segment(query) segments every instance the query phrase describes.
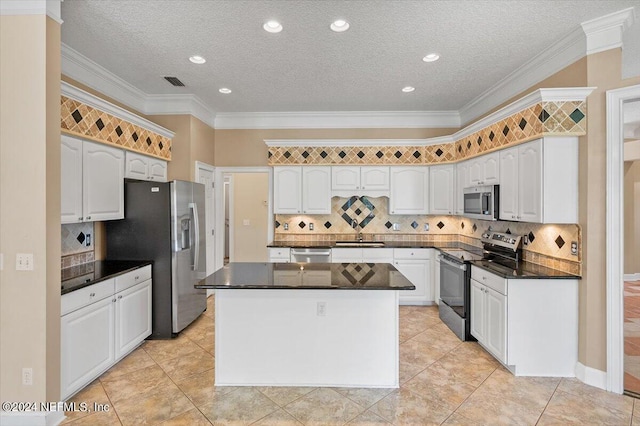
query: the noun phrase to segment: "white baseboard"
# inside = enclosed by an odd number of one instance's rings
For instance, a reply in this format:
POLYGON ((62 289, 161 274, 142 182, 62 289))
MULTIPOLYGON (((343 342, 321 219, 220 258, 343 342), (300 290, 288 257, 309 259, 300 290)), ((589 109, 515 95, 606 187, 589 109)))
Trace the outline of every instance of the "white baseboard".
POLYGON ((607 375, 605 371, 598 370, 590 367, 588 367, 579 362, 576 363, 575 373, 575 377, 586 384, 605 390, 606 390, 607 386, 607 375))
POLYGON ((640 273, 635 273, 631 274, 624 274, 623 278, 624 280, 625 281, 639 281, 640 279, 640 273))
POLYGON ((0 424, 3 426, 55 426, 60 424, 66 417, 63 411, 30 411, 26 412, 0 412, 0 424))

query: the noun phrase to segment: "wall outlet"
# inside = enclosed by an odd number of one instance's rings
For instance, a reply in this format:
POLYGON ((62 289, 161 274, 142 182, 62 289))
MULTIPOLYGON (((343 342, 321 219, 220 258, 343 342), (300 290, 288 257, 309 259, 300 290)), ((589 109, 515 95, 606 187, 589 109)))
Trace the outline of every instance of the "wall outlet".
POLYGON ((284 223, 283 225, 283 229, 286 231, 290 230, 289 229, 289 225, 288 223, 284 223))
POLYGON ((33 253, 16 253, 16 270, 21 271, 28 271, 33 270, 33 253))
POLYGON ((429 231, 429 223, 425 223, 424 226, 424 231, 429 231))
POLYGON ((523 238, 523 245, 526 246, 529 244, 529 239, 528 235, 524 235, 523 238))
POLYGON ((250 220, 248 219, 244 219, 243 222, 243 226, 250 226, 250 220))
POLYGON ((326 302, 317 302, 317 316, 326 316, 326 302))
POLYGON ((22 381, 23 385, 33 385, 33 372, 32 368, 23 368, 22 371, 22 381))
POLYGON ((571 254, 575 256, 579 255, 578 254, 578 242, 576 241, 572 241, 571 244, 571 254))
POLYGON ((91 245, 91 234, 85 234, 85 246, 88 247, 91 245))
POLYGON ((400 229, 400 224, 398 223, 393 223, 392 228, 393 231, 399 231, 400 229))
POLYGON ((314 230, 314 223, 309 223, 309 230, 312 231, 314 230))

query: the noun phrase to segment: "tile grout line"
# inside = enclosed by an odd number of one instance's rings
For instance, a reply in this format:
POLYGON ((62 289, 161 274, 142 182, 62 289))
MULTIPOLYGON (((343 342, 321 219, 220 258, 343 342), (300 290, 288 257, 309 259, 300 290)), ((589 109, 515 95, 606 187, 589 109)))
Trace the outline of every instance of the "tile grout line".
POLYGON ((538 425, 550 403, 553 398, 559 390, 559 387, 562 382, 563 379, 561 378, 555 388, 554 391, 551 396, 548 400, 544 408, 538 418, 535 424, 536 425, 538 425))

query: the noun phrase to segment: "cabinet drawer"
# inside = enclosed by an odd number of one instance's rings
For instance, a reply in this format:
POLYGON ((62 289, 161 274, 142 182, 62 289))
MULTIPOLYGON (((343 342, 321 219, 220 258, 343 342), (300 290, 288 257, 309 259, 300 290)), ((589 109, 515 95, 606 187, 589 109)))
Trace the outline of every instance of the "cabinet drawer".
POLYGON ((269 248, 268 251, 269 259, 288 260, 290 260, 290 249, 288 248, 269 248))
POLYGON ((504 295, 507 295, 507 280, 503 278, 489 272, 481 268, 476 267, 472 266, 472 279, 476 280, 477 282, 490 288, 504 295))
POLYGON ((393 263, 393 249, 389 248, 363 248, 363 262, 384 263, 393 263))
POLYGON ((61 296, 61 316, 98 301, 111 296, 114 294, 114 279, 109 279, 61 296))
POLYGON ((393 256, 394 254, 394 259, 408 259, 406 260, 419 259, 426 260, 431 258, 431 253, 432 249, 394 249, 393 256))
POLYGON ((363 248, 331 248, 331 261, 334 263, 346 263, 348 262, 353 263, 357 263, 362 262, 363 256, 363 248))
POLYGON ((144 281, 151 279, 151 264, 122 275, 115 278, 115 293, 126 289, 144 281))

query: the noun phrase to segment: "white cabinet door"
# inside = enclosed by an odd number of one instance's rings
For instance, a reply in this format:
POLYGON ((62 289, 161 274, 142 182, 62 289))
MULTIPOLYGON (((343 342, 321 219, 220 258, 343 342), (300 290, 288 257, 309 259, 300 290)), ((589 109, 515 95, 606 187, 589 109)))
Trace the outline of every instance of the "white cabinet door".
POLYGON ((133 349, 151 334, 152 329, 151 316, 152 292, 152 280, 147 280, 116 294, 115 329, 115 348, 116 346, 115 356, 116 360, 121 358, 133 349))
POLYGON ((442 165, 438 166, 431 166, 429 169, 430 173, 429 184, 429 208, 431 214, 453 214, 454 192, 454 165, 442 165))
POLYGON ((456 176, 455 183, 456 189, 455 210, 457 215, 464 215, 464 194, 463 189, 470 186, 469 178, 468 174, 469 166, 468 162, 462 162, 457 164, 456 165, 456 176))
POLYGON ((390 201, 390 214, 428 214, 428 182, 429 180, 428 167, 416 166, 411 167, 390 167, 391 178, 390 201))
POLYGON ((469 180, 470 186, 476 186, 481 185, 483 178, 483 165, 479 157, 468 161, 468 168, 469 180))
POLYGON ((394 261, 394 266, 417 288, 414 290, 399 290, 399 302, 405 304, 424 304, 432 300, 430 284, 430 260, 406 260, 403 259, 394 261))
POLYGON ((72 138, 62 135, 61 140, 61 223, 73 223, 83 221, 82 200, 82 172, 83 160, 82 141, 78 139, 72 138))
POLYGON ((331 168, 332 181, 331 186, 331 190, 356 190, 360 189, 360 167, 354 166, 336 166, 331 168))
POLYGON ((480 342, 484 342, 486 331, 485 318, 486 314, 485 310, 485 288, 476 281, 472 279, 470 285, 471 290, 470 299, 471 302, 470 311, 471 318, 470 329, 471 334, 480 342))
POLYGON ((149 157, 128 151, 125 154, 125 177, 127 178, 143 180, 147 180, 149 175, 149 157))
POLYGON ((518 146, 500 151, 500 189, 499 218, 503 220, 516 220, 518 215, 519 180, 518 163, 518 146))
MULTIPOLYGON (((485 299, 486 333, 484 337, 484 343, 488 350, 494 354, 501 362, 507 364, 507 297, 486 286, 485 291, 485 299)), ((474 307, 472 303, 472 313, 474 307)))
POLYGON ((365 166, 360 168, 360 174, 361 190, 389 190, 390 185, 389 174, 389 167, 365 166))
POLYGON ((542 139, 518 146, 519 166, 518 177, 519 191, 519 213, 517 219, 526 222, 542 222, 542 184, 543 180, 542 171, 542 139))
POLYGON ((302 212, 305 214, 331 214, 331 167, 319 167, 302 167, 302 212))
POLYGON ((290 263, 290 248, 283 248, 279 247, 277 248, 268 248, 269 262, 274 263, 290 263))
POLYGON ((115 358, 114 321, 115 304, 112 297, 108 297, 102 300, 61 317, 61 400, 64 400, 113 364, 115 358))
POLYGON ((83 209, 85 221, 99 221, 120 219, 124 218, 124 151, 101 144, 83 141, 83 209))
POLYGON ((499 155, 498 151, 493 153, 484 155, 480 157, 482 164, 482 185, 496 185, 500 183, 499 166, 499 155))
POLYGON ((284 166, 282 167, 274 167, 274 213, 285 214, 297 214, 301 213, 302 175, 301 167, 294 167, 284 166))
POLYGON ((149 180, 157 181, 162 182, 167 182, 167 162, 156 158, 149 158, 149 180))

